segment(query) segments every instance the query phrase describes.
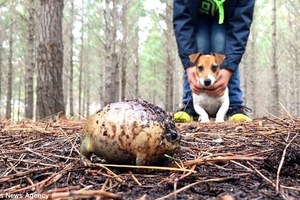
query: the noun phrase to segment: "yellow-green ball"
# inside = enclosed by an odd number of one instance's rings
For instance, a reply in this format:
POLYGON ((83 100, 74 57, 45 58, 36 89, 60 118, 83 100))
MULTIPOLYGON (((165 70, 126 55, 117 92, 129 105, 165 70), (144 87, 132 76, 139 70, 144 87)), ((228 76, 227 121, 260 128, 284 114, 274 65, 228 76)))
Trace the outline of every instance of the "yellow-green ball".
POLYGON ((246 115, 244 114, 235 114, 229 118, 229 121, 236 122, 243 122, 252 121, 252 119, 246 115))
POLYGON ((190 115, 183 111, 179 111, 181 112, 176 112, 173 117, 173 120, 178 123, 182 123, 191 122, 193 121, 193 119, 190 115))

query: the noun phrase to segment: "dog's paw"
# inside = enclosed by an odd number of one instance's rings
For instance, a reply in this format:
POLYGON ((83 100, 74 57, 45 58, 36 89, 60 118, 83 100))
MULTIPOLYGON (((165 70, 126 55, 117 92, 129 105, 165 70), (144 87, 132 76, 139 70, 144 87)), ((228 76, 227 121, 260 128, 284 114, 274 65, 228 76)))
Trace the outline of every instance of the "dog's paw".
POLYGON ((216 118, 215 122, 219 122, 217 123, 221 122, 224 122, 224 119, 222 118, 216 118))
POLYGON ((198 121, 202 122, 200 123, 205 123, 210 122, 209 118, 203 118, 201 119, 200 117, 198 121))
POLYGON ((216 117, 216 122, 224 122, 224 117, 216 117))

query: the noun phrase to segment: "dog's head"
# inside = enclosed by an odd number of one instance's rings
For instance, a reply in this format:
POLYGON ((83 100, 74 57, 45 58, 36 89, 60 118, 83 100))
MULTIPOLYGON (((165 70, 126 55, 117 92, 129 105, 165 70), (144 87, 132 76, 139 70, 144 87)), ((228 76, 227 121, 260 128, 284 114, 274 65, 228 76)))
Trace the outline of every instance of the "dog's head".
POLYGON ((201 53, 197 53, 189 56, 190 59, 196 68, 198 77, 199 84, 203 87, 208 87, 212 86, 215 82, 219 73, 221 63, 225 60, 225 56, 220 54, 214 53, 210 55, 205 55, 201 53))

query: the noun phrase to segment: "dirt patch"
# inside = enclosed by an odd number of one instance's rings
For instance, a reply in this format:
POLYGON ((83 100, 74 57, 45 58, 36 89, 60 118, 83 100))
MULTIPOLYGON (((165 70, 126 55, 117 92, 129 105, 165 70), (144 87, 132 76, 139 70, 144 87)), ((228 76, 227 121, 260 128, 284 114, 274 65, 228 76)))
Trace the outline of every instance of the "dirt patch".
MULTIPOLYGON (((272 119, 265 118, 245 123, 215 123, 201 124, 197 122, 176 125, 182 135, 181 150, 171 158, 169 163, 154 169, 136 169, 131 166, 115 167, 108 165, 96 165, 92 167, 86 167, 82 165, 78 151, 80 143, 81 131, 85 121, 74 121, 62 120, 55 122, 34 122, 26 121, 15 124, 5 121, 0 122, 0 197, 7 198, 52 199, 73 197, 85 199, 89 198, 104 197, 108 199, 243 199, 300 199, 300 118, 272 119)), ((101 159, 94 156, 92 158, 93 163, 101 163, 101 159)))

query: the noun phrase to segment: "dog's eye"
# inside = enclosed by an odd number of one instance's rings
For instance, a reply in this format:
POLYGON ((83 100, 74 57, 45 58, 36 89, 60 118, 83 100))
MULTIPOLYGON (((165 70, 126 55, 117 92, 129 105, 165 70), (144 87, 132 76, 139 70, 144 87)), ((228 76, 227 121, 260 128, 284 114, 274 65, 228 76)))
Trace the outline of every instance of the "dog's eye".
POLYGON ((203 66, 199 66, 197 67, 199 71, 203 71, 203 66))
POLYGON ((211 70, 214 72, 216 72, 218 68, 218 66, 216 65, 212 65, 211 70))

